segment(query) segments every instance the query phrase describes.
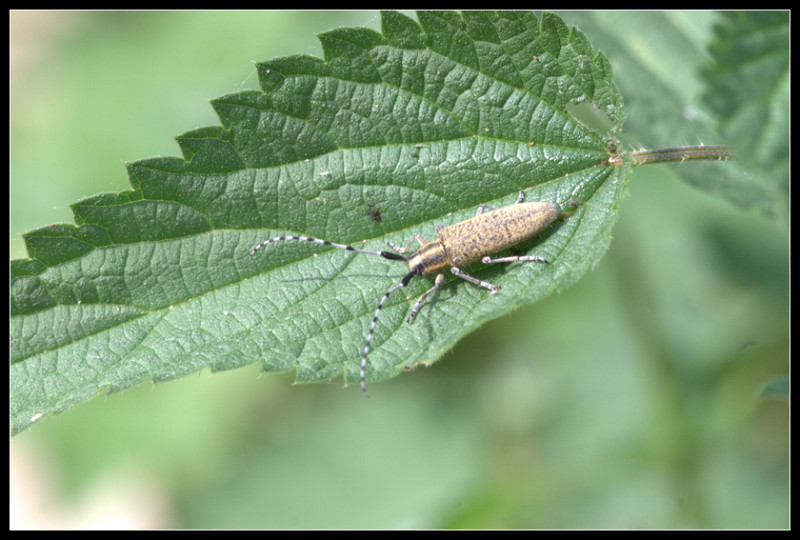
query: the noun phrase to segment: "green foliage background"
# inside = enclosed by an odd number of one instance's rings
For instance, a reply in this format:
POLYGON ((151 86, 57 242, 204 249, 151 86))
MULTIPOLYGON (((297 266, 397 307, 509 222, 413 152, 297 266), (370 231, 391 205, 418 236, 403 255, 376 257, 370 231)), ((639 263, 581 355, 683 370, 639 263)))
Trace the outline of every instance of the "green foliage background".
MULTIPOLYGON (((211 527, 788 527, 788 399, 760 394, 775 375, 788 373, 788 227, 700 192, 678 179, 676 166, 637 170, 615 229, 611 250, 595 271, 569 290, 485 326, 462 341, 436 365, 373 387, 369 402, 335 384, 289 387, 293 374, 258 377, 258 366, 135 389, 81 405, 17 437, 12 444, 12 475, 23 474, 26 463, 52 487, 48 518, 80 519, 98 485, 109 486, 102 498, 131 483, 140 489, 127 507, 159 500, 160 513, 139 525, 211 527)), ((11 258, 25 256, 19 234, 46 224, 72 221, 68 203, 93 194, 129 188, 121 161, 179 153, 171 137, 197 127, 219 124, 207 99, 257 85, 253 62, 293 53, 322 54, 314 34, 342 25, 380 28, 377 13, 116 13, 43 13, 33 26, 12 28, 12 40, 11 119, 11 258)), ((665 88, 702 112, 700 68, 706 61, 714 13, 565 13, 610 60, 627 110, 626 135, 651 147, 698 143, 685 109, 653 109, 653 86, 639 82, 646 74, 668 83, 665 88), (653 142, 643 127, 645 114, 663 128, 664 137, 653 142), (669 44, 677 57, 666 59, 659 44, 669 44)))

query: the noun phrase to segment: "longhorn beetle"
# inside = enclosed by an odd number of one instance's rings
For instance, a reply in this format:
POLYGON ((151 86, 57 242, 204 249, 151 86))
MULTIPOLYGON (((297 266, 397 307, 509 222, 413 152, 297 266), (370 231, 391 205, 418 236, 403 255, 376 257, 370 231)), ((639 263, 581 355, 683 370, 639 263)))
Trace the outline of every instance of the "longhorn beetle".
POLYGON ((440 287, 445 279, 444 269, 449 267, 451 273, 469 282, 487 289, 494 295, 501 287, 479 280, 460 271, 461 266, 480 260, 485 264, 520 261, 549 262, 539 256, 513 256, 491 259, 489 255, 503 250, 537 235, 550 225, 560 214, 556 205, 546 202, 523 203, 524 196, 521 191, 515 204, 498 209, 486 204, 480 205, 474 217, 447 227, 436 225, 437 239, 430 242, 419 234, 415 234, 403 249, 389 241, 389 245, 395 252, 365 250, 316 238, 301 236, 284 236, 267 239, 253 248, 250 253, 251 259, 260 248, 272 242, 288 240, 307 241, 365 254, 381 256, 386 259, 407 262, 409 273, 383 295, 374 313, 368 332, 361 359, 360 378, 362 392, 367 397, 365 379, 367 359, 377 320, 384 304, 392 293, 407 286, 414 276, 426 276, 436 274, 434 285, 418 298, 406 320, 410 324, 415 317, 424 299, 440 287), (405 256, 415 239, 422 245, 413 255, 405 256))

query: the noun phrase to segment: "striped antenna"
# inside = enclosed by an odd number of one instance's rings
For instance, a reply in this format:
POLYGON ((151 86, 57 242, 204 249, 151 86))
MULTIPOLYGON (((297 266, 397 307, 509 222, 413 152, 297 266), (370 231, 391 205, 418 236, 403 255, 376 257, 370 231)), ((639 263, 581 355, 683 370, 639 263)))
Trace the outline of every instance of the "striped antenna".
POLYGON ((372 339, 377 320, 385 302, 394 291, 407 286, 411 279, 416 273, 411 272, 404 277, 400 283, 392 287, 384 294, 377 307, 370 325, 365 344, 362 356, 360 375, 360 379, 362 392, 365 397, 370 397, 366 391, 365 377, 367 360, 367 356, 369 352, 372 339))
MULTIPOLYGON (((253 248, 250 253, 251 259, 259 249, 270 243, 280 241, 290 240, 311 242, 360 253, 380 256, 387 259, 393 260, 408 261, 407 257, 392 252, 363 250, 349 245, 340 244, 312 237, 300 236, 282 236, 268 239, 262 242, 253 248)), ((365 382, 367 357, 379 314, 390 295, 395 291, 406 286, 415 274, 415 272, 411 272, 403 278, 401 282, 388 290, 384 295, 379 303, 372 320, 370 326, 363 351, 360 373, 361 388, 365 397, 369 397, 366 391, 366 386, 365 382)))
POLYGON ((282 236, 268 239, 262 242, 253 248, 249 254, 251 259, 259 249, 272 242, 289 240, 306 241, 334 247, 360 253, 380 256, 392 260, 402 260, 406 262, 407 258, 391 252, 362 250, 349 245, 340 244, 317 238, 301 236, 282 236))

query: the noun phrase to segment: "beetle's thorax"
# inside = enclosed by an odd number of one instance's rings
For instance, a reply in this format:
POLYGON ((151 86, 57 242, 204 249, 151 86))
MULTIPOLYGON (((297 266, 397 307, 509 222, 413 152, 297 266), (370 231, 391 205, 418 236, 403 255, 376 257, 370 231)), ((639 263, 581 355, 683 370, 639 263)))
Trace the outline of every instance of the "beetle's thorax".
POLYGON ((441 270, 450 265, 447 254, 441 241, 436 240, 427 243, 421 247, 418 251, 408 258, 407 263, 410 271, 419 275, 430 275, 439 273, 441 270))

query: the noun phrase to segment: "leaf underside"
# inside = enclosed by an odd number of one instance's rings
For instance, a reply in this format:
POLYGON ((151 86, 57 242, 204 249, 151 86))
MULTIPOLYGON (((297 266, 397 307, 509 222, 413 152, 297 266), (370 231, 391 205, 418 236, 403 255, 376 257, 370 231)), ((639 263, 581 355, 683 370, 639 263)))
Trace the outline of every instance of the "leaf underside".
POLYGON ((339 29, 320 35, 325 59, 297 55, 257 64, 261 91, 246 91, 212 100, 222 126, 198 129, 176 138, 184 158, 154 158, 127 164, 132 190, 88 198, 72 205, 76 224, 43 228, 24 235, 30 259, 11 261, 11 421, 14 434, 45 415, 62 410, 102 391, 117 391, 147 380, 162 381, 193 373, 205 366, 221 371, 260 361, 268 371, 295 370, 298 382, 320 381, 343 375, 345 383, 357 381, 365 337, 380 297, 408 271, 404 263, 303 242, 278 242, 265 246, 251 259, 248 252, 263 239, 288 234, 311 236, 381 252, 389 241, 404 246, 414 234, 435 239, 435 228, 472 217, 480 204, 507 206, 523 191, 527 201, 552 201, 564 214, 551 227, 513 252, 543 256, 550 263, 474 264, 466 272, 503 288, 494 296, 447 273, 447 283, 424 303, 413 325, 404 323, 413 302, 432 285, 432 278, 417 278, 387 300, 375 330, 366 380, 381 381, 422 363, 430 363, 480 324, 571 285, 604 254, 631 168, 626 154, 609 161, 611 136, 595 132, 572 116, 569 107, 587 103, 619 129, 625 116, 606 56, 593 50, 585 35, 553 14, 421 12, 417 21, 396 13, 383 13, 381 34, 364 28, 339 29))

